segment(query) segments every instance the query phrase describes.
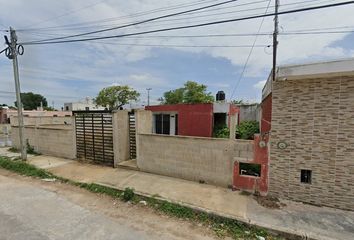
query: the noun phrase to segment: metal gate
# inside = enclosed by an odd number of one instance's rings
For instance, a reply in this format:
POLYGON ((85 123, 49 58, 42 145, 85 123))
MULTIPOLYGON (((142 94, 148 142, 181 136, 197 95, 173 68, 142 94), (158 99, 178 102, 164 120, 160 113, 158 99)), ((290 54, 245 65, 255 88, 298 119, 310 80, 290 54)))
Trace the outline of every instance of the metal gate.
POLYGON ((75 117, 76 135, 77 158, 81 160, 85 160, 93 163, 110 166, 114 166, 113 138, 112 116, 111 112, 107 111, 72 111, 75 117))
POLYGON ((130 155, 130 159, 136 159, 136 126, 135 115, 134 110, 133 112, 129 112, 129 137, 130 155))

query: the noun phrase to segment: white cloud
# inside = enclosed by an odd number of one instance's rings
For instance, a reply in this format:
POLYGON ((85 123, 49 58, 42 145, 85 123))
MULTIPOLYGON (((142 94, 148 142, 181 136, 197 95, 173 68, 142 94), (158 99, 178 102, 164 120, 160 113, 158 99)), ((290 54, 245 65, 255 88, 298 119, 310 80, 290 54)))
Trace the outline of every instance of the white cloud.
POLYGON ((254 88, 262 90, 267 81, 268 80, 262 80, 253 85, 254 88))
MULTIPOLYGON (((99 88, 118 82, 122 84, 128 84, 144 92, 147 86, 156 89, 156 95, 162 95, 157 92, 172 86, 168 79, 161 78, 158 73, 158 69, 147 69, 141 70, 131 67, 127 67, 129 71, 121 73, 119 66, 123 64, 127 66, 137 61, 151 57, 153 53, 153 47, 124 46, 116 44, 158 44, 201 45, 251 45, 255 37, 225 37, 223 38, 137 38, 113 39, 92 43, 59 45, 27 47, 25 55, 20 59, 21 69, 20 78, 26 80, 22 85, 24 89, 35 89, 57 95, 69 95, 75 97, 81 97, 91 94, 95 94, 99 88), (72 86, 71 81, 85 81, 89 83, 86 88, 72 86), (48 59, 48 54, 55 57, 48 59)), ((14 1, 0 0, 0 5, 4 9, 12 9, 12 11, 3 11, 0 17, 0 27, 11 25, 18 29, 32 27, 37 28, 55 26, 113 18, 117 21, 93 22, 91 28, 76 28, 57 31, 45 29, 37 32, 18 32, 21 41, 73 34, 102 28, 116 26, 133 20, 129 18, 118 18, 116 17, 163 7, 176 5, 176 0, 105 1, 90 8, 57 18, 64 13, 95 3, 95 1, 44 1, 34 0, 30 1, 20 0, 14 1), (47 18, 52 20, 38 24, 47 18)), ((332 45, 350 34, 344 34, 279 36, 279 49, 278 64, 306 62, 311 59, 324 59, 348 57, 354 57, 354 51, 332 45)), ((284 31, 325 27, 346 26, 353 19, 354 5, 288 15, 280 17, 280 25, 284 31)), ((100 34, 94 34, 101 36, 154 29, 164 27, 177 26, 221 19, 227 19, 263 12, 260 10, 189 19, 198 15, 185 15, 178 18, 183 20, 162 21, 100 34)), ((246 21, 207 27, 161 33, 161 35, 187 35, 212 34, 255 33, 262 19, 256 19, 251 21, 246 21)), ((250 48, 206 48, 177 48, 181 51, 191 53, 203 53, 216 58, 223 58, 228 60, 237 68, 242 67, 249 53, 250 48)), ((255 48, 245 72, 244 78, 255 77, 266 79, 271 67, 271 52, 262 48, 255 48)), ((2 78, 7 85, 0 89, 13 89, 12 82, 12 74, 9 63, 1 60, 2 78)), ((281 11, 286 9, 312 5, 319 5, 329 2, 328 0, 318 1, 296 5, 284 6, 299 1, 297 0, 282 1, 281 11)), ((269 17, 264 20, 262 32, 273 32, 273 18, 269 17)), ((263 45, 272 44, 272 39, 268 36, 260 36, 256 44, 263 45)), ((167 12, 137 17, 136 20, 178 11, 183 9, 172 9, 167 12)), ((216 13, 230 12, 249 8, 253 6, 241 7, 220 10, 216 13)), ((233 89, 232 84, 222 82, 214 84, 215 87, 233 89)), ((261 87, 263 80, 253 85, 258 91, 261 87)), ((177 4, 191 3, 191 0, 179 0, 177 4)), ((265 7, 267 2, 254 5, 256 7, 265 7)), ((240 0, 240 3, 250 3, 252 0, 240 0)), ((214 12, 199 13, 208 15, 214 12)), ((243 94, 251 95, 246 90, 243 94)))

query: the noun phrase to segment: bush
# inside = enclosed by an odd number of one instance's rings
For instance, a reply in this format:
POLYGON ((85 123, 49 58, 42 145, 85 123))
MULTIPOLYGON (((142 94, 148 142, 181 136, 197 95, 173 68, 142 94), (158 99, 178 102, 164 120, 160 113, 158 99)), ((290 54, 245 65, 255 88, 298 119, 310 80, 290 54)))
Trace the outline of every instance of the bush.
POLYGON ((41 155, 37 152, 36 152, 33 146, 31 146, 28 139, 26 139, 26 144, 27 152, 28 154, 37 155, 41 155))
POLYGON ((213 136, 213 137, 218 138, 229 138, 230 132, 229 128, 225 125, 217 125, 214 127, 213 136))
POLYGON ((133 199, 135 195, 134 190, 135 189, 129 188, 125 188, 125 189, 122 195, 122 199, 126 202, 127 202, 133 199))
POLYGON ((260 132, 259 127, 259 122, 257 121, 243 121, 237 126, 236 131, 236 138, 241 139, 250 140, 254 139, 254 134, 256 134, 260 132))

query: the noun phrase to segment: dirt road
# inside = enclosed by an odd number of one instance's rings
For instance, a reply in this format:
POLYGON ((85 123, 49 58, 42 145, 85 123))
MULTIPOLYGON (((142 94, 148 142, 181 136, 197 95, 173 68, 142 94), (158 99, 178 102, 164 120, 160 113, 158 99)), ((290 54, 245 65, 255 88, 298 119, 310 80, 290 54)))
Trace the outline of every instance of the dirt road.
POLYGON ((195 224, 158 214, 152 210, 145 207, 122 202, 105 196, 94 194, 79 188, 56 182, 47 182, 17 175, 0 169, 0 240, 20 240, 73 239, 106 239, 130 240, 147 239, 170 239, 174 240, 191 239, 195 240, 202 239, 218 239, 212 231, 201 226, 195 224))

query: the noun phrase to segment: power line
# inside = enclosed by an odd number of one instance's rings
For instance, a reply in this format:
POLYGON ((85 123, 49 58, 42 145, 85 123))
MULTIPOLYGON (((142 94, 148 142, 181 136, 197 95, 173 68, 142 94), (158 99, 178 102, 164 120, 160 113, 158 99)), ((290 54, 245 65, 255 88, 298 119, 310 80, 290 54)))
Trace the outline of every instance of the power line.
MULTIPOLYGON (((215 0, 210 0, 208 1, 204 0, 202 1, 198 1, 194 3, 184 4, 180 4, 168 7, 154 9, 154 10, 147 11, 128 15, 120 17, 103 19, 101 20, 85 22, 82 23, 70 24, 59 26, 48 27, 44 28, 34 29, 23 29, 18 31, 20 31, 44 30, 57 29, 57 28, 62 29, 69 27, 78 26, 89 24, 99 23, 115 21, 117 20, 135 17, 138 16, 148 15, 152 13, 160 12, 164 12, 170 10, 187 7, 197 5, 203 4, 211 2, 215 2, 215 0)), ((235 6, 238 6, 249 5, 267 1, 268 0, 261 0, 263 1, 259 1, 251 3, 241 4, 235 6)), ((89 26, 85 28, 89 28, 94 27, 96 26, 89 26)), ((192 14, 190 13, 184 13, 187 14, 192 14)), ((81 28, 83 27, 78 27, 81 28)))
MULTIPOLYGON (((243 77, 249 62, 251 56, 256 45, 257 39, 258 39, 258 35, 256 35, 252 46, 245 62, 242 70, 238 80, 231 94, 230 99, 231 100, 235 93, 237 88, 238 88, 239 84, 241 81, 243 77)), ((264 16, 261 21, 260 25, 258 29, 257 34, 259 34, 262 28, 265 18, 264 16)), ((270 6, 271 0, 269 0, 266 10, 265 9, 265 14, 267 13, 270 6)))
MULTIPOLYGON (((173 21, 188 20, 196 18, 204 17, 208 17, 218 15, 223 15, 233 13, 243 12, 247 12, 255 10, 261 10, 267 8, 265 7, 260 7, 256 8, 252 8, 244 9, 236 11, 224 12, 212 14, 204 15, 194 16, 187 18, 180 18, 166 19, 154 21, 155 22, 166 22, 173 21)), ((314 0, 309 3, 309 1, 302 1, 285 4, 282 6, 299 5, 297 4, 310 3, 303 6, 309 6, 315 4, 315 2, 332 2, 336 0, 314 0)), ((37 29, 37 31, 43 30, 54 31, 64 30, 65 28, 60 28, 66 26, 70 27, 71 26, 83 25, 86 23, 76 23, 78 24, 73 24, 61 26, 44 28, 40 29, 37 29)), ((183 15, 191 15, 198 14, 206 12, 222 10, 226 8, 210 8, 212 9, 207 9, 195 12, 184 13, 183 15)), ((116 26, 111 24, 112 25, 95 25, 78 27, 66 28, 67 30, 83 29, 88 28, 99 27, 103 27, 116 26)), ((268 0, 261 0, 263 1, 259 1, 248 3, 239 4, 232 6, 226 7, 229 9, 248 5, 252 5, 265 2, 268 2, 268 0)), ((27 29, 25 30, 21 30, 24 31, 36 31, 36 29, 27 29)), ((114 20, 105 20, 107 21, 102 20, 101 22, 115 21, 113 17, 112 19, 114 20)), ((93 23, 98 22, 100 21, 92 21, 87 23, 93 23)), ((127 22, 129 23, 123 23, 125 24, 129 24, 132 22, 127 22)))
POLYGON ((101 1, 85 6, 81 8, 66 12, 66 13, 50 18, 34 24, 28 26, 26 27, 38 25, 42 24, 46 22, 52 21, 59 18, 70 15, 74 13, 76 13, 80 11, 85 10, 92 7, 102 3, 108 0, 101 0, 101 1))
POLYGON ((183 4, 179 4, 168 7, 163 7, 151 10, 139 12, 138 13, 130 14, 118 17, 110 18, 103 19, 94 21, 90 21, 79 23, 69 24, 58 26, 46 27, 42 28, 26 29, 20 29, 19 31, 43 30, 57 28, 63 28, 67 27, 85 25, 100 22, 108 22, 117 20, 147 15, 157 12, 162 12, 175 9, 182 8, 188 6, 192 6, 210 2, 215 2, 215 0, 200 0, 193 3, 183 4))
POLYGON ((0 54, 6 51, 8 48, 6 48, 2 50, 1 49, 0 54))
POLYGON ((227 4, 237 1, 238 0, 229 0, 223 2, 205 6, 188 10, 179 12, 156 17, 141 21, 124 25, 119 26, 110 28, 93 31, 85 33, 71 35, 69 36, 54 38, 43 40, 40 41, 52 41, 70 38, 82 36, 109 31, 110 31, 127 27, 139 25, 145 23, 151 22, 156 20, 166 18, 183 14, 191 12, 198 11, 205 9, 227 4))
POLYGON ((101 42, 97 42, 97 43, 113 45, 131 46, 148 47, 163 47, 190 48, 197 48, 195 47, 202 48, 253 48, 251 47, 264 48, 272 46, 270 45, 188 45, 168 44, 139 44, 121 43, 117 43, 101 42))
MULTIPOLYGON (((158 35, 150 36, 128 37, 125 38, 129 39, 138 39, 171 38, 201 38, 224 37, 243 37, 264 36, 268 36, 272 34, 272 32, 263 32, 261 33, 241 33, 219 34, 211 34, 189 35, 158 35)), ((350 28, 354 28, 354 26, 337 26, 339 27, 327 28, 304 29, 291 30, 293 31, 280 32, 279 35, 315 35, 330 34, 334 34, 353 33, 354 31, 354 30, 327 31, 322 31, 320 30, 333 29, 350 28)), ((48 35, 58 35, 56 34, 50 34, 30 33, 33 35, 43 36, 48 35)))
MULTIPOLYGON (((184 29, 201 27, 221 24, 233 22, 242 21, 260 18, 266 17, 275 16, 275 13, 264 14, 240 18, 230 19, 218 21, 209 22, 205 23, 192 25, 188 25, 176 27, 166 28, 139 32, 108 36, 88 38, 76 39, 71 40, 53 41, 48 41, 44 40, 33 42, 27 42, 21 44, 25 45, 30 45, 53 44, 64 43, 77 42, 90 41, 106 39, 119 38, 131 36, 143 35, 148 34, 168 31, 184 29)), ((347 5, 354 4, 354 1, 343 2, 339 3, 324 5, 313 7, 304 8, 284 11, 278 13, 278 15, 285 15, 287 14, 303 12, 315 10, 327 8, 347 5)))

